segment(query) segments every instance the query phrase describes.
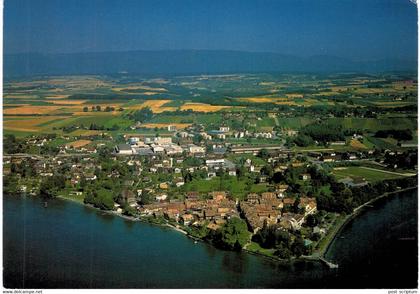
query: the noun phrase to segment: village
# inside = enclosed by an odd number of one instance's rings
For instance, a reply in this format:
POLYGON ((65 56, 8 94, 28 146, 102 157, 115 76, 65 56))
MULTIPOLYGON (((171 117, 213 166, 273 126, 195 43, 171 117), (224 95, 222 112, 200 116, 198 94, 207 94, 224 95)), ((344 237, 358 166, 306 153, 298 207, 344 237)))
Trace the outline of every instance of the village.
MULTIPOLYGON (((203 126, 195 125, 179 131, 175 126, 168 126, 169 136, 142 136, 130 134, 122 137, 122 142, 115 145, 113 138, 105 133, 99 136, 79 137, 77 143, 85 140, 97 144, 62 144, 55 148, 55 155, 49 153, 52 142, 71 138, 37 137, 27 138, 21 149, 41 148, 41 154, 18 153, 4 156, 5 190, 9 193, 15 192, 74 200, 127 217, 146 220, 153 223, 166 223, 194 237, 206 238, 223 230, 232 219, 239 219, 245 223, 249 236, 249 241, 240 245, 244 248, 257 242, 251 241, 268 230, 283 231, 296 243, 298 239, 303 241, 303 248, 298 254, 311 254, 329 234, 339 220, 341 213, 349 213, 358 203, 353 200, 351 194, 371 187, 372 177, 403 178, 414 174, 385 171, 384 167, 390 164, 390 158, 407 156, 405 152, 386 150, 366 150, 362 152, 336 151, 330 148, 300 151, 288 148, 284 139, 291 131, 254 134, 232 130, 223 124, 216 130, 204 131, 203 126), (266 139, 276 138, 280 144, 232 144, 225 139, 240 136, 262 136, 266 139), (362 168, 370 172, 367 177, 360 176, 362 168), (345 173, 346 169, 359 168, 356 173, 345 173)), ((327 145, 346 147, 346 141, 336 141, 327 145)))

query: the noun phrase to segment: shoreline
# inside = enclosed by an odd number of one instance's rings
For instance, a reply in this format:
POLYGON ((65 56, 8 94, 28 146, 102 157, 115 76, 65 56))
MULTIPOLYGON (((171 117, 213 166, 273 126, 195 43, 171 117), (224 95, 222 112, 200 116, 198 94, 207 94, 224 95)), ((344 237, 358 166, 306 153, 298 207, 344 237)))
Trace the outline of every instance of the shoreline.
MULTIPOLYGON (((327 261, 325 256, 329 249, 336 239, 339 234, 348 223, 355 218, 366 208, 371 204, 378 200, 389 196, 395 194, 419 188, 418 186, 414 186, 382 194, 355 208, 352 213, 348 215, 338 224, 332 228, 333 232, 324 246, 308 256, 293 257, 288 260, 282 259, 246 249, 240 249, 245 253, 265 258, 275 262, 286 264, 292 263, 304 260, 305 261, 320 262, 325 264, 327 261)), ((183 234, 190 239, 211 244, 200 238, 193 236, 178 226, 172 224, 167 221, 165 223, 151 222, 141 217, 136 217, 124 215, 115 211, 105 210, 101 210, 93 205, 84 203, 75 199, 71 199, 70 197, 57 196, 58 199, 70 201, 86 207, 91 208, 99 212, 119 217, 125 220, 150 224, 173 229, 173 230, 183 234)))
MULTIPOLYGON (((364 211, 365 208, 369 208, 369 205, 375 202, 380 199, 387 197, 390 195, 397 194, 402 192, 409 191, 414 189, 418 189, 418 185, 413 187, 410 187, 391 192, 387 192, 378 196, 359 206, 355 208, 351 214, 347 215, 337 227, 332 229, 336 229, 335 230, 332 235, 328 241, 318 252, 319 256, 316 258, 324 258, 329 249, 336 239, 339 234, 349 222, 357 217, 360 213, 364 211)), ((311 254, 310 258, 314 258, 311 254)))

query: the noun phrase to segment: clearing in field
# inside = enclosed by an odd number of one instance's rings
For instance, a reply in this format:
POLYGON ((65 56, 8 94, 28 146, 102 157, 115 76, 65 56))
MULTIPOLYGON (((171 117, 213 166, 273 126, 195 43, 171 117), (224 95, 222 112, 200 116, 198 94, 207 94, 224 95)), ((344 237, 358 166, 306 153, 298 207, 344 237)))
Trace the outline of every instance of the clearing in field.
POLYGON ((199 112, 216 112, 223 109, 232 107, 230 106, 219 106, 202 103, 186 103, 180 107, 180 110, 191 110, 199 112))
POLYGON ((79 140, 66 144, 67 147, 78 148, 82 147, 91 143, 93 141, 87 140, 79 140))

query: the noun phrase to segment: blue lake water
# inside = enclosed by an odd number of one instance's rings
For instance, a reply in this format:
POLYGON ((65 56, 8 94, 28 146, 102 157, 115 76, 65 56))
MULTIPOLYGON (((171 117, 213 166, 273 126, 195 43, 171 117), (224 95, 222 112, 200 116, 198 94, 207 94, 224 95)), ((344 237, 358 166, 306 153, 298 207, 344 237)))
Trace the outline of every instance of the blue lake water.
POLYGON ((85 207, 75 203, 59 200, 50 201, 47 209, 37 198, 3 196, 3 216, 4 286, 10 288, 412 288, 417 287, 417 189, 382 200, 347 225, 329 249, 327 257, 340 265, 339 269, 331 270, 317 262, 300 262, 290 265, 280 264, 251 254, 222 251, 202 242, 197 243, 174 230, 138 222, 132 222, 85 207))

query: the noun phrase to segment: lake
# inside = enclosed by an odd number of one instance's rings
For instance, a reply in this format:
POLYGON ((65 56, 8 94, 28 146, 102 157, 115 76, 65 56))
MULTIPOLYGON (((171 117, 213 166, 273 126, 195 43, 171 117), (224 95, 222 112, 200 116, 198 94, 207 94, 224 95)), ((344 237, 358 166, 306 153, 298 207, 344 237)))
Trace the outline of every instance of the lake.
POLYGON ((329 269, 324 265, 317 262, 299 262, 292 264, 280 264, 264 258, 244 253, 223 251, 201 242, 196 243, 182 234, 171 229, 138 222, 133 222, 67 201, 55 200, 49 202, 48 208, 44 208, 40 199, 28 197, 3 196, 3 216, 4 286, 8 288, 413 288, 417 287, 417 189, 380 200, 371 208, 361 214, 344 228, 327 253, 327 258, 339 264, 339 269, 329 269))

